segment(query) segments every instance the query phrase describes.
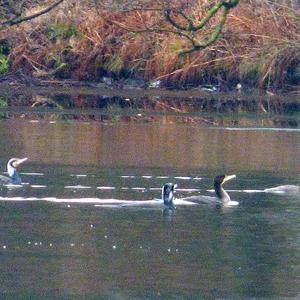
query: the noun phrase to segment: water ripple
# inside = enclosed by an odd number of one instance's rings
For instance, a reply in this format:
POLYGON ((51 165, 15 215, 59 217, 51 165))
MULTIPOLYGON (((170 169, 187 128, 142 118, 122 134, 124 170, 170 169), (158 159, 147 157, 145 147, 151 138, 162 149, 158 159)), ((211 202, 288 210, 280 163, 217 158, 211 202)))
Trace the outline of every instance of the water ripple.
POLYGON ((89 186, 75 185, 77 186, 66 186, 63 188, 70 189, 90 189, 93 187, 89 186))

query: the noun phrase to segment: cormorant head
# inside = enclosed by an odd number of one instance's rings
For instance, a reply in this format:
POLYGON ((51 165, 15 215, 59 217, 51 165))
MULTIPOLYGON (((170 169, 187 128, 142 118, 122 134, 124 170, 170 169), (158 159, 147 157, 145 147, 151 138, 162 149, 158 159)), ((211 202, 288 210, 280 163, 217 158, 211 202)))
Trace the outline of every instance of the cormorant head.
POLYGON ((214 182, 214 188, 216 193, 219 198, 222 198, 221 192, 221 188, 223 184, 227 181, 232 180, 230 179, 236 178, 236 175, 219 175, 215 177, 214 182))
POLYGON ((239 82, 236 86, 236 90, 239 94, 241 92, 242 88, 242 84, 240 83, 239 82))
POLYGON ((28 158, 21 158, 23 159, 17 158, 12 158, 8 161, 7 166, 7 171, 10 177, 13 178, 16 172, 16 169, 22 164, 26 161, 27 161, 28 158))
POLYGON ((164 185, 162 189, 162 198, 163 200, 165 205, 169 207, 173 207, 173 202, 175 189, 177 186, 177 184, 169 183, 168 183, 164 185))

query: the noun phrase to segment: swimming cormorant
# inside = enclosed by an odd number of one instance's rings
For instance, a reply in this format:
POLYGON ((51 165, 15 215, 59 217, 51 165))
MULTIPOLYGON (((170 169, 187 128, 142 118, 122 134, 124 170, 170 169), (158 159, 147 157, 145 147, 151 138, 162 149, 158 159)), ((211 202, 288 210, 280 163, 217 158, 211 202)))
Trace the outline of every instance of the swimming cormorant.
POLYGON ((294 185, 281 185, 276 187, 264 189, 264 192, 269 193, 286 194, 286 195, 295 196, 300 196, 300 186, 294 185))
POLYGON ((162 198, 165 206, 169 208, 175 208, 173 201, 174 199, 174 195, 175 189, 177 186, 177 184, 169 183, 168 183, 164 185, 162 189, 162 198))
POLYGON ((23 159, 17 158, 12 158, 8 161, 7 166, 7 170, 9 177, 1 175, 0 176, 0 183, 1 185, 10 184, 21 184, 22 182, 22 181, 17 171, 17 168, 26 161, 27 161, 27 158, 21 158, 23 159))
POLYGON ((240 204, 236 201, 231 201, 230 197, 226 191, 224 190, 223 185, 226 182, 234 178, 236 178, 236 175, 219 175, 214 178, 214 189, 216 196, 216 197, 202 195, 192 196, 184 198, 182 199, 185 200, 200 202, 210 204, 221 204, 227 206, 234 206, 240 204))

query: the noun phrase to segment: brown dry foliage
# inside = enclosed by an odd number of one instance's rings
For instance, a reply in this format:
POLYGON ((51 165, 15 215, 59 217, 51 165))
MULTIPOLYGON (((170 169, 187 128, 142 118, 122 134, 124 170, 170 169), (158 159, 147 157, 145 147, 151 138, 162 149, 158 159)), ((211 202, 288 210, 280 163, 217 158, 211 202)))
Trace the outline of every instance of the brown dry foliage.
MULTIPOLYGON (((68 0, 59 8, 49 14, 28 23, 20 25, 5 32, 6 36, 12 41, 14 46, 10 57, 13 70, 24 68, 31 71, 42 70, 46 72, 52 72, 61 63, 68 65, 67 76, 82 80, 98 79, 104 74, 119 76, 129 76, 142 77, 148 80, 159 78, 171 82, 181 84, 192 82, 225 82, 243 79, 254 85, 281 87, 286 82, 288 74, 296 68, 300 68, 300 57, 299 12, 288 7, 272 4, 265 0, 246 0, 241 2, 237 8, 233 10, 229 16, 222 36, 214 46, 185 56, 178 56, 178 50, 189 46, 188 41, 183 37, 169 32, 159 31, 138 33, 134 31, 149 28, 169 28, 159 11, 131 11, 125 12, 92 7, 82 8, 83 3, 77 2, 71 6, 68 0), (76 33, 68 37, 59 36, 49 39, 49 28, 58 24, 62 29, 72 25, 76 29, 76 33)), ((207 1, 194 0, 190 3, 187 9, 194 18, 201 18, 207 6, 207 1)), ((217 16, 209 23, 209 27, 199 34, 199 39, 204 38, 218 22, 217 16)))

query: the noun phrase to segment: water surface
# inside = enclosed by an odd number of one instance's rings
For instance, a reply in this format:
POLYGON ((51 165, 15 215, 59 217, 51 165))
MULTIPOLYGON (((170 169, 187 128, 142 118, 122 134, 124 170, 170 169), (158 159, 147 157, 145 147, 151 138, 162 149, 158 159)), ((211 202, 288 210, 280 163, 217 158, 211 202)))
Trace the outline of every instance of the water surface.
POLYGON ((3 298, 20 299, 62 298, 83 299, 239 299, 243 298, 298 299, 300 294, 300 253, 299 196, 263 193, 263 189, 282 184, 300 184, 300 131, 296 128, 212 126, 204 127, 196 123, 171 122, 164 117, 158 122, 98 122, 90 120, 79 121, 30 117, 26 114, 0 120, 0 152, 1 174, 5 172, 6 161, 13 156, 27 156, 29 160, 20 171, 25 185, 21 188, 1 188, 0 193, 0 246, 1 268, 0 289, 3 298), (142 201, 160 198, 162 185, 167 182, 177 182, 177 198, 200 194, 211 195, 213 176, 221 173, 236 174, 238 178, 225 184, 232 198, 240 203, 238 207, 217 209, 203 205, 178 205, 173 213, 165 214, 162 206, 146 207, 142 201), (106 199, 139 202, 141 206, 102 205, 106 199))

